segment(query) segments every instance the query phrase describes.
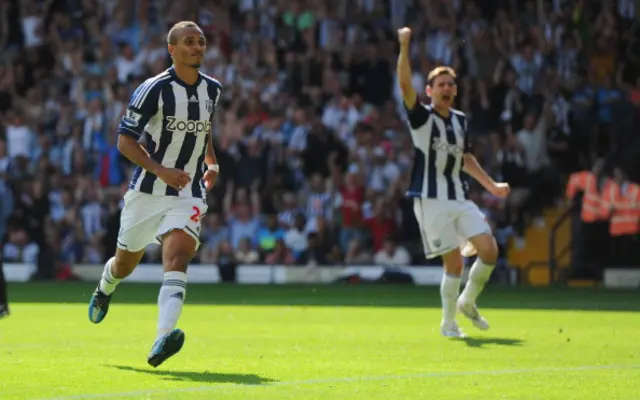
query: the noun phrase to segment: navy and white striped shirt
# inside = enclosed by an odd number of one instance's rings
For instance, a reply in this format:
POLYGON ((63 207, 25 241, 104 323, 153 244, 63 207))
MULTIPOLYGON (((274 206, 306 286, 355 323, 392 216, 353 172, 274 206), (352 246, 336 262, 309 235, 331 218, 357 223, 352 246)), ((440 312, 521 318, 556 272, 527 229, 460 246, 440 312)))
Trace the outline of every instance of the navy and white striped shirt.
POLYGON ((411 176, 411 182, 407 192, 407 197, 416 197, 446 200, 467 200, 467 185, 463 177, 463 154, 470 152, 470 145, 467 130, 467 119, 463 112, 451 108, 449 117, 444 117, 438 114, 431 106, 427 106, 416 100, 416 104, 412 110, 407 110, 411 134, 414 145, 414 159, 411 176))
POLYGON ((193 85, 188 85, 179 78, 172 67, 162 73, 143 82, 134 92, 118 128, 118 133, 142 140, 152 159, 168 168, 177 168, 189 173, 192 183, 179 192, 166 184, 155 175, 139 167, 134 171, 129 188, 136 191, 156 195, 205 198, 206 192, 202 178, 206 169, 204 158, 208 142, 211 138, 211 125, 215 110, 222 91, 222 85, 216 80, 200 72, 197 82, 193 85))

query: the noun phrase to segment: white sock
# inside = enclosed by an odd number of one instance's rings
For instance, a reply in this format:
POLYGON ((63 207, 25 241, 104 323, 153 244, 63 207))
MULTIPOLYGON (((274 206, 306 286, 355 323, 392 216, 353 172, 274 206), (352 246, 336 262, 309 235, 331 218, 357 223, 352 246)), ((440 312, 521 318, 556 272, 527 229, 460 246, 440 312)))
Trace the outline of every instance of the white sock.
POLYGON ((441 282, 440 290, 443 312, 443 324, 451 323, 455 321, 456 313, 456 303, 460 288, 461 277, 459 276, 450 275, 445 272, 441 282))
POLYGON ((163 283, 160 289, 158 299, 159 315, 157 333, 157 339, 175 328, 181 313, 185 298, 186 292, 187 274, 182 272, 172 271, 164 273, 163 283))
POLYGON ((490 277, 495 265, 486 264, 478 257, 470 270, 468 280, 460 297, 462 303, 467 304, 475 304, 479 295, 480 295, 483 290, 486 283, 490 277))
POLYGON ((111 267, 116 257, 112 257, 106 262, 99 284, 99 290, 107 295, 111 295, 115 290, 118 285, 122 279, 114 278, 112 272, 111 267))

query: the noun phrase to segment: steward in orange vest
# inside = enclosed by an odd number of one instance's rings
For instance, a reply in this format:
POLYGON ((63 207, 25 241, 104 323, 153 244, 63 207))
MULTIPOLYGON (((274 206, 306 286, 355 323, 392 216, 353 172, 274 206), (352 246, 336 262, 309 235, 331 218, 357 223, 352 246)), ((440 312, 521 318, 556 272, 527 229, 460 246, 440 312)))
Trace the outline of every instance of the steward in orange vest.
POLYGON ((610 217, 609 233, 612 239, 613 262, 618 266, 640 266, 640 260, 640 226, 640 185, 630 181, 622 170, 617 168, 614 173, 615 177, 607 182, 603 191, 602 202, 602 213, 610 217))
POLYGON ((579 216, 572 217, 572 236, 573 240, 572 247, 572 278, 595 279, 600 279, 602 275, 602 269, 607 264, 609 256, 608 254, 609 244, 607 215, 603 211, 601 191, 605 181, 603 174, 604 160, 598 160, 591 171, 581 171, 571 174, 566 189, 566 197, 572 201, 580 201, 579 216))
POLYGON ((566 191, 566 197, 570 200, 574 200, 578 192, 582 192, 581 215, 581 219, 585 222, 590 223, 607 219, 607 215, 603 213, 601 190, 600 186, 602 186, 598 176, 593 171, 582 171, 571 174, 570 176, 566 191))

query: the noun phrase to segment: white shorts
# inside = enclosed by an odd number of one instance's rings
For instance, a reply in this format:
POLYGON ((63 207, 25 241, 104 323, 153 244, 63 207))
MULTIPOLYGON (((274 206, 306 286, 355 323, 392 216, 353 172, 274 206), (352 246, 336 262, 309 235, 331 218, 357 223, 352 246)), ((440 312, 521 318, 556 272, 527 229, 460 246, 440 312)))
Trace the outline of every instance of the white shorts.
POLYGON ((491 229, 485 216, 479 209, 475 203, 469 200, 460 201, 419 198, 414 198, 414 211, 420 230, 426 258, 433 258, 449 252, 457 248, 468 239, 479 234, 491 233, 491 229))
POLYGON ((196 250, 200 244, 199 237, 202 217, 206 212, 207 206, 203 199, 195 198, 153 195, 130 190, 124 196, 124 207, 121 214, 121 221, 117 244, 118 248, 131 252, 137 252, 142 250, 151 243, 161 243, 162 236, 175 229, 183 230, 196 240, 196 250))

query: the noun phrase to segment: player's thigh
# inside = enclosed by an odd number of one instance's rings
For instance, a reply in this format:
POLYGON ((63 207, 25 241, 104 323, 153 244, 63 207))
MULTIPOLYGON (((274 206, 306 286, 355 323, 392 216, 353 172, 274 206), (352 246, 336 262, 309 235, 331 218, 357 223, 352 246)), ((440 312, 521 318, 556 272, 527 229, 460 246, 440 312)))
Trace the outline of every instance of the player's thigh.
POLYGON ((478 256, 482 261, 493 263, 496 261, 498 253, 497 244, 493 235, 487 218, 472 201, 463 202, 459 216, 456 221, 456 225, 459 235, 470 242, 475 247, 478 256))
POLYGON ((199 236, 201 227, 201 220, 206 211, 206 204, 201 200, 197 199, 179 198, 175 198, 172 205, 164 215, 157 232, 157 238, 162 244, 163 263, 166 271, 177 271, 186 272, 187 265, 193 257, 200 244, 199 236))
POLYGON ((120 228, 117 241, 117 248, 125 252, 120 255, 118 259, 124 262, 135 260, 135 254, 139 254, 149 244, 155 241, 156 232, 163 216, 164 210, 160 197, 134 191, 130 191, 125 194, 124 199, 125 204, 121 214, 120 223, 120 228))
POLYGON ((419 226, 425 254, 426 258, 433 258, 448 253, 459 246, 459 241, 453 223, 454 221, 448 208, 448 202, 440 200, 419 198, 414 198, 414 212, 419 226))

